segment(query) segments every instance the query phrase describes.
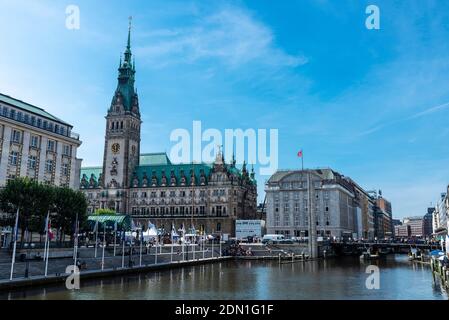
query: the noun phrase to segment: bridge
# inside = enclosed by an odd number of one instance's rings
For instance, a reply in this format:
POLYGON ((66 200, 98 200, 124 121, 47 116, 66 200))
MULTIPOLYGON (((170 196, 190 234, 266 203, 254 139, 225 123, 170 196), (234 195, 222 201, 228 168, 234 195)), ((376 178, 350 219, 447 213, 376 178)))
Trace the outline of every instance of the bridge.
POLYGON ((420 249, 421 251, 432 250, 436 250, 441 249, 440 244, 433 244, 411 243, 399 243, 377 242, 343 242, 341 243, 330 243, 331 247, 333 248, 335 253, 340 254, 358 254, 365 251, 369 248, 375 248, 381 250, 382 252, 395 253, 407 253, 413 248, 420 249))

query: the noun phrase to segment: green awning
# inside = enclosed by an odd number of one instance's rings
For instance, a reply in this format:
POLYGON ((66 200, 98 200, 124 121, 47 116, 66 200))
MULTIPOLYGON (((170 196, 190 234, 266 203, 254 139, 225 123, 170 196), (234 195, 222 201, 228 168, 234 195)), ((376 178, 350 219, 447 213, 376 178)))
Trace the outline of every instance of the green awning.
POLYGON ((132 221, 131 216, 127 215, 92 215, 88 217, 88 223, 91 230, 95 229, 95 225, 98 220, 99 229, 100 233, 104 227, 108 230, 113 230, 116 222, 118 231, 123 231, 123 230, 127 231, 131 230, 132 226, 132 221))

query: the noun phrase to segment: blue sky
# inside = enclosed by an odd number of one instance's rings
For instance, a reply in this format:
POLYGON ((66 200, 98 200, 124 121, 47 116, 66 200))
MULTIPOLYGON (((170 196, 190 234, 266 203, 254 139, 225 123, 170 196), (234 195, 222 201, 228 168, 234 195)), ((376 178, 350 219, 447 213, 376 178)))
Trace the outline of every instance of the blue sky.
MULTIPOLYGON (((133 15, 133 50, 137 66, 137 84, 143 117, 142 152, 169 151, 173 144, 169 139, 170 132, 177 128, 191 129, 193 120, 201 120, 204 128, 279 129, 279 168, 300 168, 297 150, 303 149, 306 167, 330 167, 352 178, 367 189, 382 189, 384 196, 392 201, 395 216, 421 215, 444 192, 449 181, 449 128, 446 120, 449 116, 449 3, 445 1, 339 1, 335 0, 271 1, 110 1, 0 0, 0 91, 37 105, 73 124, 84 142, 78 153, 86 165, 101 164, 104 139, 104 117, 115 89, 119 56, 125 50, 128 16, 133 15), (65 29, 65 7, 71 4, 79 5, 81 15, 81 30, 65 29), (381 14, 381 30, 365 29, 365 9, 368 4, 377 4, 381 14)), ((258 175, 260 200, 263 200, 263 184, 268 177, 258 175)))

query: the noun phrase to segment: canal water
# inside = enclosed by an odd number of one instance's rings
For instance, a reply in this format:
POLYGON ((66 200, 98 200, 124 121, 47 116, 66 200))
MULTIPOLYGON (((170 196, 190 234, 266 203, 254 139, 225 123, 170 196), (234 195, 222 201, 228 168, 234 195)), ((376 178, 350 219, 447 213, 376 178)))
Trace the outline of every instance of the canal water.
POLYGON ((447 292, 441 287, 438 278, 434 281, 429 266, 410 262, 405 255, 392 255, 383 260, 372 262, 361 261, 356 257, 349 257, 309 262, 284 263, 280 264, 276 261, 228 261, 220 263, 153 272, 146 274, 135 275, 81 282, 80 290, 70 291, 61 285, 37 289, 31 289, 12 292, 0 292, 0 299, 80 299, 85 300, 108 299, 157 299, 164 300, 217 299, 245 300, 260 299, 286 300, 293 299, 332 299, 345 300, 350 299, 401 300, 418 299, 435 300, 448 299, 447 292), (365 283, 370 275, 365 272, 370 263, 379 267, 379 289, 368 290, 365 283))

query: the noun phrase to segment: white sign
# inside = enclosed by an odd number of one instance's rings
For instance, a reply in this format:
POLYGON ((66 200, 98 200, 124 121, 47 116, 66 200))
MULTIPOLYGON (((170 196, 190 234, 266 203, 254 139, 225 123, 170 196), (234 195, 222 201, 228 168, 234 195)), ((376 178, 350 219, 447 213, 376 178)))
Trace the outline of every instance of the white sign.
POLYGON ((265 225, 265 221, 261 220, 236 220, 236 237, 237 239, 241 239, 249 237, 257 237, 261 238, 262 236, 262 229, 263 229, 265 225))

